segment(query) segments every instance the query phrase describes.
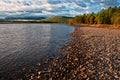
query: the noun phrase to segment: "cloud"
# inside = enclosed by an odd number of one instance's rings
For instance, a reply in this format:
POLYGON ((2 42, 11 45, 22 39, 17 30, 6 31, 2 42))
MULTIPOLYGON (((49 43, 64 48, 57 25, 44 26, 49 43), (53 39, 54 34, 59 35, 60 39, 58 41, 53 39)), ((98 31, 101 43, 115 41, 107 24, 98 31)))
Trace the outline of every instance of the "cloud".
POLYGON ((16 15, 20 16, 23 15, 34 16, 38 15, 37 16, 41 15, 44 16, 45 14, 45 16, 49 15, 47 16, 58 15, 66 15, 75 16, 77 13, 77 15, 85 13, 96 12, 97 12, 102 8, 106 8, 110 6, 120 6, 120 0, 0 0, 0 17, 7 16, 12 16, 16 15))
POLYGON ((104 0, 100 2, 104 4, 104 5, 113 6, 119 6, 120 4, 118 1, 119 0, 104 0))

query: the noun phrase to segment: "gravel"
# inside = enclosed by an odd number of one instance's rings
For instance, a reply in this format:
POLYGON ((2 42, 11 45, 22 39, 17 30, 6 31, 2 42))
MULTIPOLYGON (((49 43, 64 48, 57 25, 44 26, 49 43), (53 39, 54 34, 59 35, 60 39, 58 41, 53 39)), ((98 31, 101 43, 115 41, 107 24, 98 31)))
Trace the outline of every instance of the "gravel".
MULTIPOLYGON (((79 27, 81 28, 76 28, 76 30, 72 33, 70 34, 72 38, 72 40, 70 41, 68 41, 67 46, 65 46, 62 50, 64 54, 60 57, 58 57, 49 62, 49 67, 48 67, 43 70, 39 70, 39 69, 34 73, 27 75, 27 79, 31 79, 38 80, 38 79, 43 80, 120 80, 120 30, 116 29, 99 28, 83 27, 79 27)), ((39 66, 41 66, 40 64, 39 66)))

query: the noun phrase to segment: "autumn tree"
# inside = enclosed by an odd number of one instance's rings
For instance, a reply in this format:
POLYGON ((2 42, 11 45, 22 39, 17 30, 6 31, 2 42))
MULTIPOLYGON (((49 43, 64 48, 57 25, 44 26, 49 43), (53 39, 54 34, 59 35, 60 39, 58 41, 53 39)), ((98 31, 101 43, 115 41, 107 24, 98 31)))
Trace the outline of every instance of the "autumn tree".
POLYGON ((115 7, 117 6, 113 7, 109 7, 108 9, 103 9, 101 10, 97 13, 93 13, 87 14, 79 15, 73 18, 70 22, 82 24, 113 24, 117 27, 119 27, 120 23, 120 7, 115 7))

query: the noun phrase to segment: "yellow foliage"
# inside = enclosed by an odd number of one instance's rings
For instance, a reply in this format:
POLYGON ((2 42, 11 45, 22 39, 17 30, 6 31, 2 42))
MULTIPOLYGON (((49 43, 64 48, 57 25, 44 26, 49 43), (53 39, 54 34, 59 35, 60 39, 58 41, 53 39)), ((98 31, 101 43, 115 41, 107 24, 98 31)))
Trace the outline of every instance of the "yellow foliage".
POLYGON ((114 26, 118 28, 120 28, 120 16, 119 16, 115 19, 114 24, 114 26))
POLYGON ((68 23, 71 24, 75 24, 76 23, 74 19, 69 19, 68 23))

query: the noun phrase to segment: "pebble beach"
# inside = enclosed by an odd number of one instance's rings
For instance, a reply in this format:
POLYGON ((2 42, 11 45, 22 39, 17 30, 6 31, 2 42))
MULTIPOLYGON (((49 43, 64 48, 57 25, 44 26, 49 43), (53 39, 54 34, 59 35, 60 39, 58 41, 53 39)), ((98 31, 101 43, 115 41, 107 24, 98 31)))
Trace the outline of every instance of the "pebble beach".
MULTIPOLYGON (((47 61, 44 63, 50 65, 46 68, 42 70, 37 69, 34 73, 27 75, 27 79, 32 80, 120 80, 120 30, 118 29, 97 28, 85 27, 79 27, 81 28, 76 28, 76 30, 74 32, 70 34, 72 38, 70 41, 68 41, 65 47, 61 48, 61 51, 65 54, 61 55, 63 56, 57 57, 51 61, 47 61)), ((40 66, 44 66, 39 63, 38 65, 40 66)))

